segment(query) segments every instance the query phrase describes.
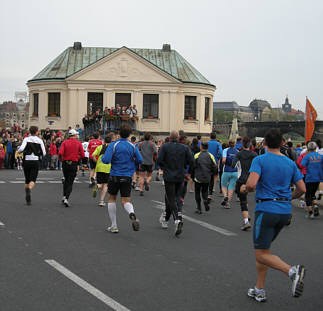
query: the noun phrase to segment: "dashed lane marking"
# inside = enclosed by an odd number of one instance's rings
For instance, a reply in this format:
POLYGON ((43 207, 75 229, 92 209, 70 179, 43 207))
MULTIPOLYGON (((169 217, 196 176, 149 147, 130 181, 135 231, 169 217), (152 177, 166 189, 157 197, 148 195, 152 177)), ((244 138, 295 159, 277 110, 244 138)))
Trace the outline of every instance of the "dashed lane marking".
MULTIPOLYGON (((236 236, 237 234, 223 228, 215 226, 203 221, 198 220, 194 218, 184 215, 182 217, 187 220, 191 222, 199 225, 210 230, 215 231, 223 235, 228 236, 236 236)), ((162 202, 153 200, 151 201, 160 205, 154 206, 154 207, 158 209, 163 210, 165 209, 165 204, 162 202)))
POLYGON ((44 261, 69 279, 85 290, 92 295, 104 303, 111 308, 116 311, 130 311, 130 310, 102 292, 84 280, 79 277, 75 274, 54 260, 50 259, 48 259, 44 261))
POLYGON ((5 224, 0 221, 0 226, 5 226, 5 224))

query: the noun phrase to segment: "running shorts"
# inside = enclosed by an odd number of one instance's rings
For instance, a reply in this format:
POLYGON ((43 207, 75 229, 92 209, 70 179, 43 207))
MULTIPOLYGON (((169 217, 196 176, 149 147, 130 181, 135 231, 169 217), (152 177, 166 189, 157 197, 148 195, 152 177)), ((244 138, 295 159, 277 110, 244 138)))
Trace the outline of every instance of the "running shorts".
POLYGON ((108 182, 108 193, 111 195, 117 195, 120 190, 120 196, 126 198, 130 197, 131 193, 131 189, 132 179, 131 177, 117 176, 110 176, 108 182))
POLYGON ((82 164, 83 166, 87 166, 88 164, 88 157, 84 157, 83 159, 82 157, 82 164))
POLYGON ((235 185, 237 180, 238 174, 237 172, 223 172, 221 179, 221 186, 230 190, 234 190, 235 189, 235 185))
POLYGON ((96 167, 96 162, 92 159, 89 160, 90 168, 91 169, 95 169, 96 167))
POLYGON ((25 177, 25 184, 29 184, 31 182, 36 182, 37 176, 38 176, 39 166, 39 161, 27 160, 25 160, 23 164, 24 173, 25 177))
POLYGON ((97 184, 108 184, 109 176, 110 174, 109 173, 97 172, 96 175, 97 184))
POLYGON ((141 164, 140 167, 140 172, 145 172, 152 173, 153 169, 152 170, 153 165, 149 165, 141 164))
POLYGON ((290 214, 277 214, 259 211, 255 213, 255 217, 253 230, 253 234, 254 248, 259 249, 266 250, 270 248, 272 241, 274 241, 283 227, 290 224, 292 215, 290 214))

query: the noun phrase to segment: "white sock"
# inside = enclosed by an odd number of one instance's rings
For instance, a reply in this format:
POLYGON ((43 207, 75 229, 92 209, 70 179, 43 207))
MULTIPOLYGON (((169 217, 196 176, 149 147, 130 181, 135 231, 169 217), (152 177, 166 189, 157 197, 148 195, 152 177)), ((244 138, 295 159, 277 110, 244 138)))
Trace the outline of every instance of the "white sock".
POLYGON ((134 213, 134 209, 132 203, 128 202, 124 204, 124 208, 128 214, 133 213, 134 213))
POLYGON ((249 219, 248 218, 244 218, 244 222, 245 224, 249 222, 249 219))
POLYGON ((288 274, 290 279, 297 271, 297 270, 295 266, 292 266, 289 271, 288 274))
POLYGON ((108 203, 108 212, 111 222, 111 226, 113 227, 117 227, 116 218, 116 203, 114 202, 110 203, 108 203))

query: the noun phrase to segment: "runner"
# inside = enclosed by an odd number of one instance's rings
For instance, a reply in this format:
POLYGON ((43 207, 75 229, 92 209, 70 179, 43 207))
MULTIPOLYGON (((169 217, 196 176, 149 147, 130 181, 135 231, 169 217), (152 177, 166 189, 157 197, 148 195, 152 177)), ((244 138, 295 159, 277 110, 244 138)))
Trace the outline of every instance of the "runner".
POLYGON ((196 214, 202 214, 201 203, 201 199, 200 192, 202 192, 202 196, 204 205, 206 211, 209 211, 210 207, 209 206, 208 193, 209 185, 210 181, 213 177, 217 168, 216 167, 216 162, 213 155, 208 152, 208 142, 201 142, 201 151, 194 156, 194 174, 193 172, 194 177, 193 179, 195 183, 195 200, 197 205, 196 214))
POLYGON ((230 209, 230 202, 232 198, 235 187, 236 181, 238 177, 237 167, 232 167, 232 164, 236 155, 239 151, 233 146, 235 146, 235 142, 231 140, 229 142, 229 148, 227 148, 223 150, 223 154, 222 163, 224 164, 222 177, 221 182, 222 188, 222 192, 224 196, 224 198, 220 205, 224 206, 226 209, 230 209))
POLYGON ((254 245, 256 258, 257 278, 256 286, 248 290, 248 296, 253 298, 259 302, 266 301, 266 294, 264 288, 264 284, 268 267, 284 272, 292 281, 292 296, 299 297, 303 291, 305 271, 303 265, 290 266, 278 257, 270 253, 270 247, 272 242, 278 235, 282 228, 290 223, 291 219, 291 200, 300 197, 305 191, 305 187, 301 174, 297 168, 295 163, 279 152, 282 141, 282 136, 278 130, 272 129, 265 135, 265 143, 268 148, 266 154, 256 157, 253 161, 250 169, 250 173, 246 185, 241 186, 241 191, 243 192, 256 190, 256 203, 254 229, 254 245), (295 190, 291 195, 290 184, 292 183, 296 185, 295 190))
POLYGON ((251 226, 248 211, 247 193, 241 192, 240 190, 241 186, 246 184, 249 174, 249 170, 253 159, 258 155, 250 150, 251 144, 250 138, 244 137, 242 141, 242 151, 238 152, 232 164, 232 167, 235 167, 238 162, 240 162, 241 168, 241 174, 236 183, 236 192, 238 196, 240 203, 241 210, 242 214, 243 222, 241 229, 244 231, 252 227, 251 226))
POLYGON ((209 197, 208 195, 209 203, 212 198, 213 190, 215 185, 216 185, 218 177, 218 167, 220 160, 221 160, 223 151, 222 148, 221 144, 216 140, 216 133, 211 133, 210 136, 210 140, 208 143, 208 152, 211 153, 216 161, 217 166, 217 170, 216 170, 211 178, 209 185, 209 197))
POLYGON ((143 196, 143 192, 144 186, 146 191, 149 191, 149 184, 152 178, 152 174, 154 161, 156 159, 157 155, 157 151, 155 143, 151 141, 151 134, 147 132, 147 133, 144 134, 144 142, 142 142, 138 145, 138 149, 140 152, 143 159, 142 163, 140 165, 139 169, 140 173, 139 174, 140 196, 143 196))
POLYGON ((187 146, 178 142, 178 132, 173 130, 170 134, 170 142, 163 144, 159 152, 157 163, 163 171, 166 196, 169 204, 166 207, 166 213, 161 216, 162 227, 167 229, 169 217, 173 214, 175 221, 175 236, 179 236, 181 234, 183 225, 182 217, 178 215, 178 208, 176 198, 180 196, 185 175, 185 169, 188 165, 192 168, 194 161, 191 152, 187 146))
POLYGON ((314 142, 309 142, 307 145, 308 153, 301 162, 302 166, 306 167, 306 178, 305 176, 306 192, 305 197, 308 214, 306 216, 310 219, 314 219, 315 217, 319 217, 319 208, 317 204, 316 196, 316 192, 319 188, 320 182, 323 182, 323 156, 319 154, 316 150, 318 145, 314 142))
POLYGON ((104 144, 97 147, 95 151, 93 152, 92 157, 93 161, 97 162, 95 170, 96 174, 97 184, 93 187, 92 194, 93 197, 96 197, 97 191, 101 189, 101 192, 99 206, 104 207, 105 205, 104 199, 107 191, 109 175, 110 175, 111 164, 104 164, 101 159, 105 152, 108 146, 111 142, 111 137, 107 136, 104 140, 104 144))
POLYGON ((88 151, 89 139, 88 137, 85 137, 83 144, 82 142, 83 149, 85 156, 82 160, 82 176, 86 175, 84 173, 85 170, 88 170, 89 153, 88 151))
POLYGON ((89 155, 90 172, 89 177, 89 183, 90 181, 89 187, 93 187, 95 184, 95 170, 96 162, 93 161, 92 156, 93 153, 98 146, 102 145, 102 141, 98 138, 100 138, 99 133, 94 133, 93 136, 94 138, 89 141, 88 149, 89 155))
POLYGON ((45 147, 43 141, 38 137, 39 133, 38 127, 32 125, 29 130, 30 136, 24 138, 22 144, 18 150, 18 153, 23 153, 23 167, 25 178, 25 183, 24 187, 25 191, 25 198, 27 205, 31 205, 31 191, 34 187, 37 179, 39 168, 40 161, 40 157, 46 155, 45 147))
POLYGON ((132 227, 134 231, 139 231, 140 226, 135 214, 133 206, 130 198, 132 177, 135 171, 136 162, 140 164, 143 160, 139 151, 128 139, 132 131, 131 127, 126 122, 120 126, 120 139, 110 144, 101 159, 104 164, 111 164, 111 169, 108 184, 108 191, 109 195, 108 206, 108 211, 111 222, 111 226, 106 229, 114 234, 119 232, 116 219, 116 200, 118 192, 120 191, 122 205, 128 214, 132 222, 132 227))
POLYGON ((69 139, 64 141, 61 146, 59 153, 59 158, 62 163, 63 175, 64 175, 63 186, 63 194, 62 203, 66 206, 64 207, 69 207, 70 205, 68 200, 72 191, 74 180, 76 176, 78 169, 79 160, 85 157, 82 144, 77 140, 78 136, 78 132, 72 128, 69 133, 69 139))

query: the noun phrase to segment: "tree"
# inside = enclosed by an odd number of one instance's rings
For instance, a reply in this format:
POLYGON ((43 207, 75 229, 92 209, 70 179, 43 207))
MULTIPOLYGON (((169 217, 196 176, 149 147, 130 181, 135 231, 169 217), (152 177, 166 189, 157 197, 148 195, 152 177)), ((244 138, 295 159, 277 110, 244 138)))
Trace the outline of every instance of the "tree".
POLYGON ((235 113, 222 110, 216 110, 214 111, 213 112, 213 122, 216 123, 223 123, 232 122, 234 118, 237 118, 239 122, 240 118, 241 117, 235 114, 235 113))

